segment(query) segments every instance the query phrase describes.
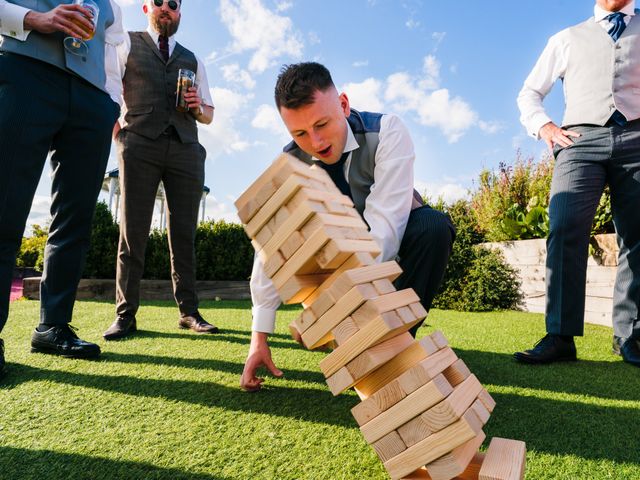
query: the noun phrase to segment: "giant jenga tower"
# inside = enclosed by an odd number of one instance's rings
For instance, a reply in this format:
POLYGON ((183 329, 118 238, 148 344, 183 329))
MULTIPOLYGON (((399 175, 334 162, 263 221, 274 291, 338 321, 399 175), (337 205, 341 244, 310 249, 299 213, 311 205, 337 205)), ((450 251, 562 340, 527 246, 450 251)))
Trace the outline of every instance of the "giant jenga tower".
POLYGON ((373 260, 380 250, 349 198, 341 193, 323 169, 312 167, 284 153, 236 201, 237 212, 255 248, 284 303, 302 303, 304 310, 289 327, 300 335, 305 346, 310 349, 327 346, 333 349, 319 364, 333 395, 353 387, 362 401, 351 410, 366 441, 374 448, 392 479, 450 479, 455 478, 492 480, 523 479, 526 447, 523 442, 494 438, 486 454, 477 453, 486 436, 482 430, 495 406, 494 400, 449 346, 443 334, 438 332, 416 341, 407 331, 427 315, 413 289, 397 290, 391 282, 402 273, 396 261, 377 263, 373 260))

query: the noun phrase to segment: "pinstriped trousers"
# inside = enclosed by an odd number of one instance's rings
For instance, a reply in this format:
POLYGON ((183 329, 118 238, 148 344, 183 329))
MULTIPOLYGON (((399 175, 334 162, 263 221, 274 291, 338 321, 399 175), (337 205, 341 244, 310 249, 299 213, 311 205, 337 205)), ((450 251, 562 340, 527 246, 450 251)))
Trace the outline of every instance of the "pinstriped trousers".
POLYGON ((604 127, 583 125, 569 128, 580 133, 580 137, 574 139, 574 145, 554 150, 556 161, 553 175, 549 210, 550 232, 547 242, 546 281, 547 300, 546 307, 546 327, 548 333, 581 336, 584 328, 585 290, 589 237, 594 215, 605 185, 610 186, 613 217, 620 249, 613 301, 613 321, 614 335, 625 338, 640 334, 638 315, 640 300, 640 119, 623 127, 616 124, 604 127))

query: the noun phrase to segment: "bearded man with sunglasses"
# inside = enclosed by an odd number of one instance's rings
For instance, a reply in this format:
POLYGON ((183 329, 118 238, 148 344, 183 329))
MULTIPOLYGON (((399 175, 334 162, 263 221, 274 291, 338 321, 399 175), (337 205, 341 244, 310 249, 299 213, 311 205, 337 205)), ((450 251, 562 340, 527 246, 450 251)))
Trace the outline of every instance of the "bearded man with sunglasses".
POLYGON ((181 18, 181 0, 144 0, 143 10, 149 22, 145 32, 130 32, 127 40, 118 50, 123 81, 125 114, 123 125, 117 122, 114 128, 114 136, 118 149, 121 207, 120 236, 117 261, 116 290, 116 319, 103 336, 107 341, 125 337, 136 331, 136 315, 139 305, 139 288, 144 266, 145 251, 159 182, 163 183, 168 215, 168 236, 171 255, 171 273, 174 294, 180 313, 179 326, 201 333, 217 333, 218 329, 204 320, 199 312, 195 281, 195 253, 194 244, 198 212, 203 189, 206 152, 198 140, 197 123, 211 124, 214 109, 203 63, 190 51, 174 40, 181 18), (186 113, 176 110, 176 87, 179 69, 186 69, 196 73, 196 87, 191 87, 184 96, 189 109, 186 113))

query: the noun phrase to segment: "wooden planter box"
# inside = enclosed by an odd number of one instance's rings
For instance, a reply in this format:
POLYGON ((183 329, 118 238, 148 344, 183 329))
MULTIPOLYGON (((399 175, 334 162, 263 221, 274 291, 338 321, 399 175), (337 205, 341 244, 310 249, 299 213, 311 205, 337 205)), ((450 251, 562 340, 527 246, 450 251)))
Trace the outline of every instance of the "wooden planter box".
MULTIPOLYGON (((612 326, 612 304, 613 290, 617 267, 617 258, 618 250, 615 234, 601 234, 591 239, 592 250, 596 253, 589 257, 587 272, 586 288, 585 317, 586 322, 608 326, 612 326)), ((546 239, 541 239, 486 243, 484 246, 501 251, 507 263, 517 269, 519 273, 524 301, 523 306, 525 311, 541 313, 545 312, 545 279, 546 239)))
MULTIPOLYGON (((212 300, 216 299, 229 300, 243 300, 250 299, 249 281, 196 281, 199 300, 212 300)), ((77 300, 115 300, 115 279, 82 279, 79 284, 77 294, 77 300)), ((141 300, 174 300, 171 280, 141 280, 140 295, 141 300)), ((23 278, 23 296, 29 299, 39 299, 39 291, 40 277, 23 278)))

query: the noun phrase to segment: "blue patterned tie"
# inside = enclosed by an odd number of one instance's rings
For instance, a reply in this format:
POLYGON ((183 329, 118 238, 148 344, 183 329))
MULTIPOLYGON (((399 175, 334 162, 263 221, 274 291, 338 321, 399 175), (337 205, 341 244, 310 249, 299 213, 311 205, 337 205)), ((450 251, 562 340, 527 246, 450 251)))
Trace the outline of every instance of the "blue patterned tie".
MULTIPOLYGON (((616 12, 607 16, 606 18, 612 25, 608 31, 608 33, 612 38, 616 42, 622 34, 626 27, 626 23, 624 21, 625 14, 621 12, 616 12)), ((625 117, 620 111, 616 110, 609 119, 621 126, 626 125, 627 121, 625 117)))
POLYGON ((626 27, 626 23, 624 21, 625 14, 621 12, 616 12, 607 16, 606 18, 612 25, 608 31, 608 34, 613 38, 614 42, 618 40, 621 35, 626 27))

